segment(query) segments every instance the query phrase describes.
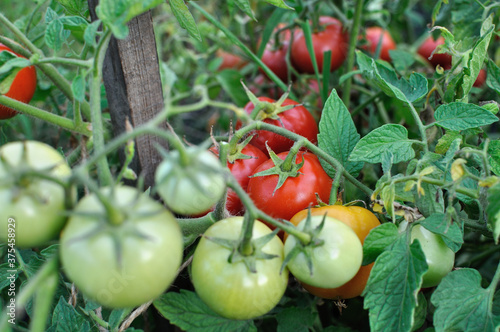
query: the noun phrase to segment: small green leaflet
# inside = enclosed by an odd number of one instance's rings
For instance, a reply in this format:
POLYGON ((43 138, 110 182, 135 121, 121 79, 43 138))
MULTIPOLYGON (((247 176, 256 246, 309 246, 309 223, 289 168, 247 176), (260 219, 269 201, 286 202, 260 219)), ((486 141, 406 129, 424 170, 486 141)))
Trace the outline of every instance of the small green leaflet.
POLYGON ((498 244, 498 240, 500 236, 500 183, 499 183, 492 187, 488 189, 488 206, 486 210, 488 217, 488 223, 493 231, 493 236, 496 244, 498 244))
POLYGON ((270 4, 280 8, 295 10, 293 8, 289 6, 282 0, 263 0, 270 4))
POLYGON ((243 77, 239 71, 231 69, 226 69, 217 73, 216 78, 219 83, 220 83, 224 90, 229 96, 232 100, 237 106, 242 107, 248 102, 248 98, 243 87, 241 83, 240 83, 243 77))
POLYGON ((407 81, 405 78, 399 79, 393 69, 376 61, 359 51, 357 51, 357 62, 365 77, 371 80, 385 93, 389 96, 394 97, 406 103, 411 103, 418 100, 427 94, 428 88, 428 83, 426 78, 420 74, 414 72, 407 81))
POLYGON ((394 164, 412 159, 415 155, 412 145, 415 141, 409 139, 407 129, 401 125, 391 124, 387 124, 375 129, 369 133, 358 142, 354 148, 349 159, 351 161, 363 161, 371 163, 381 163, 383 156, 386 151, 392 153, 394 164))
POLYGON ((498 121, 498 117, 493 114, 489 111, 473 104, 458 102, 454 102, 448 104, 442 105, 438 107, 434 115, 436 120, 435 124, 449 130, 458 131, 485 126, 498 121))
POLYGON ((244 12, 251 18, 256 21, 256 19, 250 5, 249 0, 234 0, 234 1, 239 8, 244 12))
POLYGON ((389 222, 380 225, 370 231, 364 242, 363 247, 363 261, 362 265, 367 265, 375 261, 378 256, 382 253, 389 247, 397 240, 399 235, 397 226, 394 224, 389 222))
POLYGON ((24 58, 18 57, 12 53, 7 51, 2 51, 0 54, 0 94, 4 94, 8 92, 12 83, 20 69, 30 65, 31 64, 29 60, 24 58))
POLYGON ((294 307, 290 307, 283 310, 276 315, 276 319, 278 324, 277 332, 297 332, 302 331, 306 332, 312 330, 315 321, 318 317, 317 311, 313 312, 304 308, 294 307))
MULTIPOLYGON (((319 125, 318 146, 340 162, 349 173, 355 177, 359 175, 359 173, 363 166, 364 162, 354 162, 348 160, 349 156, 360 138, 355 125, 349 112, 338 95, 335 89, 334 89, 325 103, 319 125)), ((332 179, 337 171, 328 163, 320 159, 322 166, 332 179)))
POLYGON ((86 86, 85 77, 81 75, 77 75, 73 80, 71 85, 71 89, 73 93, 76 100, 82 102, 84 102, 83 101, 85 97, 85 88, 86 86))
POLYGON ((492 171, 498 176, 500 176, 500 140, 495 140, 490 142, 488 147, 489 161, 491 168, 492 171))
POLYGON ((187 6, 183 0, 170 0, 169 3, 171 8, 181 27, 187 30, 191 37, 195 38, 199 41, 201 41, 201 36, 194 19, 187 6))
POLYGON ((437 143, 435 148, 435 152, 439 154, 444 154, 447 152, 451 145, 454 140, 461 137, 460 133, 455 131, 448 131, 439 139, 437 143))
POLYGON ((500 68, 493 62, 495 61, 488 61, 487 68, 487 77, 486 82, 489 88, 490 88, 500 94, 500 68))
POLYGON ((477 270, 467 268, 463 268, 451 272, 445 277, 444 277, 431 297, 431 303, 437 307, 433 317, 435 327, 437 332, 446 331, 497 331, 500 323, 499 317, 492 314, 491 309, 491 293, 495 291, 495 287, 485 289, 481 287, 481 276, 477 270))
POLYGON ((417 305, 417 296, 422 280, 422 276, 427 270, 427 265, 424 254, 417 240, 408 246, 407 234, 403 233, 392 246, 378 257, 372 270, 366 287, 363 294, 365 298, 364 308, 369 310, 369 314, 371 331, 397 331, 402 332, 411 331, 414 323, 414 315, 417 305))
POLYGON ((180 293, 172 292, 168 292, 153 302, 153 304, 160 313, 173 324, 188 332, 238 332, 257 331, 253 321, 249 320, 245 321, 228 319, 220 316, 207 307, 197 295, 193 292, 181 289, 180 293))
POLYGON ((444 213, 434 213, 419 223, 428 230, 436 234, 441 235, 444 241, 449 248, 455 252, 459 250, 464 241, 463 240, 463 234, 461 226, 459 225, 457 221, 452 222, 449 226, 448 219, 444 213))
POLYGON ((90 326, 88 321, 86 321, 86 318, 76 311, 76 309, 72 306, 61 296, 53 312, 52 325, 48 331, 59 332, 67 332, 90 331, 90 326))

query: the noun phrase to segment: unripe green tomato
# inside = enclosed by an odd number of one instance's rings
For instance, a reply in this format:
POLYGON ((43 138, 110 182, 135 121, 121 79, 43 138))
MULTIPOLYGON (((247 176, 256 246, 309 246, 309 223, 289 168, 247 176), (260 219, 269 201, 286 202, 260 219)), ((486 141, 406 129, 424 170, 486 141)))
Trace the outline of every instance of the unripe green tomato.
MULTIPOLYGON (((55 182, 31 175, 19 176, 24 172, 37 171, 63 181, 71 175, 71 170, 63 156, 56 150, 47 144, 36 141, 18 141, 3 145, 0 149, 0 156, 4 162, 0 161, 0 242, 14 244, 18 247, 25 248, 40 246, 57 237, 67 218, 64 212, 66 195, 64 188, 55 182)), ((76 189, 72 195, 76 198, 76 189)))
POLYGON ((226 183, 223 172, 223 167, 218 159, 214 154, 207 150, 201 150, 196 147, 190 147, 186 149, 189 161, 187 165, 183 164, 179 152, 176 150, 169 152, 168 157, 163 160, 158 167, 155 174, 156 190, 165 203, 173 212, 184 215, 195 215, 208 211, 223 196, 226 187, 226 183))
MULTIPOLYGON (((311 249, 312 272, 309 268, 305 254, 301 252, 287 263, 290 271, 299 281, 316 287, 327 288, 335 288, 343 285, 352 279, 357 273, 361 266, 363 255, 362 246, 361 242, 355 232, 348 226, 339 220, 326 216, 311 216, 311 222, 313 227, 319 226, 325 217, 324 225, 317 238, 324 243, 311 249)), ((285 242, 284 248, 286 257, 295 246, 298 245, 298 240, 293 236, 288 236, 285 242)), ((303 230, 307 219, 303 219, 297 226, 299 230, 303 230)))
MULTIPOLYGON (((417 224, 412 227, 411 234, 411 241, 418 239, 423 252, 424 252, 428 269, 423 276, 422 288, 427 288, 437 286, 445 275, 446 276, 454 267, 455 253, 446 245, 441 236, 438 235, 430 231, 418 224, 417 224)), ((400 230, 406 228, 406 221, 400 224, 400 230)))

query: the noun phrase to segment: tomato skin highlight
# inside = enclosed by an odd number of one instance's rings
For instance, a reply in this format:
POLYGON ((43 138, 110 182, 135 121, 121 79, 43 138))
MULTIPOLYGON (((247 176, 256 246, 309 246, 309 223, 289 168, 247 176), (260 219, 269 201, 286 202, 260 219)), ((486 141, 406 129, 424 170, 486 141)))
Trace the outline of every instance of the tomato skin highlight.
MULTIPOLYGON (((0 243, 8 243, 8 219, 12 217, 15 221, 15 245, 20 248, 30 248, 44 245, 49 241, 56 238, 66 221, 65 210, 65 202, 66 196, 64 188, 51 181, 34 177, 27 178, 20 184, 7 182, 12 176, 7 166, 0 162, 0 243)), ((0 155, 10 167, 19 168, 27 167, 34 171, 45 171, 49 169, 48 175, 64 181, 71 175, 71 170, 63 156, 56 150, 47 144, 36 141, 16 141, 3 145, 0 149, 0 155), (25 148, 26 160, 21 159, 25 148)), ((76 198, 76 189, 72 193, 76 198)))
POLYGON ((388 62, 392 60, 388 51, 396 49, 396 45, 392 37, 387 30, 380 27, 370 27, 366 29, 366 39, 369 44, 362 47, 362 48, 368 51, 373 55, 376 51, 380 40, 382 38, 380 49, 380 53, 379 58, 388 62))
MULTIPOLYGON (((362 246, 360 241, 356 234, 350 227, 338 220, 327 216, 311 216, 310 220, 313 227, 319 226, 323 220, 325 221, 322 229, 317 238, 323 241, 322 245, 311 248, 312 275, 303 252, 300 253, 289 261, 287 265, 291 273, 300 281, 316 287, 327 288, 339 287, 343 285, 353 278, 359 270, 362 262, 363 254, 362 246)), ((284 248, 285 252, 285 256, 289 254, 297 244, 297 240, 294 236, 290 236, 286 239, 284 248)), ((297 226, 298 230, 303 230, 306 223, 306 219, 302 219, 297 226)))
MULTIPOLYGON (((34 66, 30 66, 21 69, 17 74, 13 81, 9 90, 5 95, 6 96, 24 103, 29 103, 31 100, 35 92, 37 84, 37 77, 36 70, 34 66)), ((3 105, 0 105, 0 120, 14 117, 17 113, 16 111, 3 105)), ((6 46, 0 43, 0 52, 4 51, 8 51, 22 58, 22 56, 14 52, 6 46)))
MULTIPOLYGON (((262 121, 270 124, 287 129, 306 138, 314 144, 317 144, 317 136, 319 132, 318 127, 314 118, 310 112, 306 108, 295 101, 290 99, 286 99, 281 106, 295 105, 299 105, 278 114, 279 120, 267 118, 262 121)), ((287 138, 269 131, 263 130, 257 130, 251 133, 255 135, 249 143, 255 146, 268 155, 268 151, 266 147, 266 143, 276 153, 287 151, 291 148, 294 142, 287 138)), ((251 114, 255 107, 251 101, 244 108, 247 113, 251 114)), ((258 97, 258 100, 272 103, 276 100, 266 97, 258 97)), ((238 123, 236 127, 237 129, 241 128, 241 123, 238 123)))
MULTIPOLYGON (((247 191, 257 207, 274 218, 278 218, 289 220, 298 212, 306 208, 317 204, 316 193, 323 202, 329 202, 332 180, 323 169, 319 160, 315 155, 309 152, 299 151, 296 160, 296 164, 299 164, 304 157, 304 164, 299 171, 300 174, 296 177, 288 177, 282 186, 274 192, 278 181, 278 175, 254 176, 250 179, 247 189, 247 191)), ((254 174, 268 169, 274 166, 273 160, 268 160, 255 169, 254 174)), ((289 152, 283 152, 277 155, 280 159, 284 160, 289 152)))
MULTIPOLYGON (((364 241, 370 230, 380 225, 380 222, 372 212, 362 207, 354 206, 332 205, 309 209, 312 216, 321 216, 326 215, 342 222, 351 228, 355 232, 362 244, 364 244, 364 241)), ((350 299, 361 295, 365 287, 374 263, 365 266, 361 266, 358 272, 352 279, 342 286, 335 288, 321 288, 302 283, 303 287, 312 294, 319 297, 330 299, 350 299)), ((292 217, 290 221, 293 225, 298 225, 301 221, 307 217, 308 210, 302 210, 292 217)), ((285 232, 285 241, 288 236, 285 232)))
POLYGON ((445 43, 444 39, 441 35, 438 39, 434 40, 432 36, 429 36, 422 44, 419 48, 417 52, 435 67, 439 65, 446 70, 451 68, 452 60, 451 54, 443 53, 434 53, 430 60, 429 58, 438 45, 441 45, 445 43))
MULTIPOLYGON (((113 225, 99 218, 93 218, 82 214, 104 214, 104 208, 94 193, 85 197, 77 204, 74 211, 81 213, 72 215, 62 233, 60 250, 63 269, 70 280, 74 282, 82 293, 106 307, 113 308, 124 308, 135 307, 154 299, 163 293, 175 279, 182 260, 183 243, 181 230, 173 215, 159 203, 131 187, 122 186, 114 188, 113 204, 125 213, 125 219, 121 225, 113 225)), ((103 188, 101 193, 109 197, 109 188, 103 188)))
MULTIPOLYGON (((344 62, 347 56, 348 42, 348 35, 344 32, 341 22, 334 18, 325 16, 321 16, 319 19, 320 26, 324 27, 324 31, 312 32, 312 42, 318 68, 320 74, 323 69, 324 52, 331 51, 331 57, 330 70, 333 71, 339 68, 344 62)), ((314 68, 306 46, 305 36, 302 30, 297 30, 294 36, 291 52, 291 60, 294 67, 301 73, 314 73, 314 68)))
MULTIPOLYGON (((278 256, 271 259, 257 259, 256 264, 257 273, 251 273, 243 262, 231 263, 227 261, 232 251, 206 238, 215 237, 234 240, 239 238, 243 222, 243 217, 231 217, 217 222, 209 227, 200 241, 195 251, 191 265, 191 278, 197 294, 210 308, 223 317, 240 320, 252 319, 264 315, 276 306, 282 297, 288 285, 288 271, 286 267, 280 275, 281 266, 283 262, 283 245, 280 239, 276 236, 262 248, 263 252, 278 256)), ((253 239, 269 234, 271 230, 263 223, 255 220, 253 230, 253 239)))

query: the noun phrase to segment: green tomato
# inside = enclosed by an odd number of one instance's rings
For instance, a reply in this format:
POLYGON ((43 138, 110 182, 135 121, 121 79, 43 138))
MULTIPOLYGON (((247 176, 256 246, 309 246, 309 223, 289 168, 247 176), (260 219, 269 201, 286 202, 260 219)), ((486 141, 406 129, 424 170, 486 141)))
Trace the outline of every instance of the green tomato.
POLYGON ((417 238, 425 255, 428 269, 423 276, 422 288, 427 288, 437 286, 445 275, 446 276, 453 268, 455 259, 455 254, 444 242, 441 236, 431 232, 419 224, 415 224, 411 230, 411 238, 412 242, 417 238))
MULTIPOLYGON (((325 217, 325 222, 321 232, 317 235, 317 240, 322 240, 323 244, 311 248, 310 253, 310 258, 312 265, 312 271, 309 267, 305 253, 301 252, 288 262, 288 267, 290 271, 299 281, 316 287, 327 288, 335 288, 343 285, 352 279, 357 273, 361 266, 363 253, 362 250, 362 245, 356 233, 348 226, 339 220, 326 216, 311 216, 311 225, 315 227, 319 226, 325 217)), ((294 236, 288 236, 284 244, 285 256, 288 255, 295 246, 300 245, 294 236)), ((306 223, 306 218, 297 225, 299 230, 303 230, 306 223)))
MULTIPOLYGON (((288 272, 285 268, 280 274, 283 258, 283 245, 280 239, 276 236, 261 248, 263 252, 277 257, 270 259, 256 259, 256 273, 250 272, 245 263, 241 261, 232 263, 228 261, 232 251, 225 247, 206 238, 211 237, 233 240, 239 239, 243 223, 243 217, 231 217, 217 222, 208 228, 198 244, 194 254, 191 266, 191 275, 193 284, 198 295, 210 308, 223 317, 240 320, 251 319, 264 315, 276 306, 285 292, 288 282, 288 272)), ((255 239, 271 233, 270 229, 263 223, 256 220, 253 229, 252 238, 255 239)))
POLYGON ((123 216, 122 223, 115 225, 110 223, 102 203, 98 199, 95 194, 88 195, 81 200, 74 209, 74 214, 70 219, 61 236, 61 258, 64 270, 69 279, 88 297, 107 307, 114 308, 135 307, 154 299, 163 293, 175 279, 182 260, 183 244, 181 231, 173 215, 160 204, 134 188, 122 186, 114 188, 112 195, 109 189, 101 190, 102 194, 109 198, 112 204, 123 216))
POLYGON ((226 188, 226 183, 223 172, 223 167, 217 157, 209 151, 205 150, 201 150, 197 147, 189 147, 185 150, 188 157, 187 164, 183 164, 179 152, 176 150, 171 151, 165 159, 158 166, 155 174, 156 190, 167 206, 176 213, 184 215, 195 215, 203 213, 211 209, 217 201, 222 198, 226 188))
MULTIPOLYGON (((31 175, 24 174, 28 172, 36 171, 63 181, 70 176, 71 170, 62 155, 49 145, 37 141, 10 142, 0 148, 0 242, 14 244, 21 248, 26 248, 40 246, 57 237, 67 218, 64 213, 66 196, 64 188, 55 182, 31 175)), ((76 191, 73 191, 73 198, 76 197, 76 191)))

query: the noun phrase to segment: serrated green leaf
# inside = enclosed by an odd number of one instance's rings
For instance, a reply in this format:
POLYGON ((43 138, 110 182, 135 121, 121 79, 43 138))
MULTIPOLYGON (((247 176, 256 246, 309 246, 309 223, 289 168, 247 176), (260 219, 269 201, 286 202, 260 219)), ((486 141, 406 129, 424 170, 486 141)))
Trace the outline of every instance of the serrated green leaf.
MULTIPOLYGON (((9 286, 11 283, 16 281, 18 276, 21 271, 20 269, 14 268, 14 269, 8 264, 10 263, 5 263, 0 265, 0 291, 9 286)), ((7 257, 10 258, 12 257, 7 257)))
POLYGON ((461 138, 461 134, 459 132, 453 131, 449 131, 439 139, 437 143, 435 148, 435 152, 439 154, 445 154, 451 146, 452 142, 458 138, 461 138))
POLYGON ((420 224, 428 230, 443 237, 443 239, 447 245, 452 251, 457 252, 461 247, 463 243, 463 234, 461 226, 456 221, 448 225, 448 220, 444 213, 434 213, 420 222, 420 224))
POLYGON ((285 0, 263 0, 270 4, 280 8, 282 8, 294 10, 295 9, 287 5, 284 1, 285 0))
MULTIPOLYGON (((348 160, 350 154, 360 139, 360 136, 357 131, 356 127, 348 110, 334 89, 325 103, 319 125, 318 146, 330 155, 338 160, 351 175, 357 177, 363 166, 364 162, 353 162, 348 160)), ((336 172, 334 168, 328 163, 320 159, 322 165, 326 172, 333 178, 336 172)))
POLYGON ((252 19, 256 21, 256 19, 249 2, 249 0, 234 0, 234 1, 239 8, 252 19))
POLYGON ((412 147, 413 142, 408 137, 408 132, 406 128, 400 125, 392 124, 387 124, 373 130, 359 141, 354 148, 349 158, 350 161, 363 161, 371 163, 378 163, 382 162, 382 157, 384 152, 391 152, 394 158, 393 162, 396 164, 403 161, 407 161, 411 159, 415 156, 415 152, 412 147))
POLYGON ((87 3, 86 1, 76 0, 55 0, 59 3, 67 10, 69 14, 75 15, 86 16, 84 15, 88 8, 87 3))
POLYGON ((86 86, 85 81, 85 77, 82 75, 77 75, 73 80, 71 85, 71 89, 76 100, 80 102, 83 102, 85 97, 86 86))
POLYGON ((439 106, 434 115, 436 120, 435 124, 449 130, 459 131, 488 125, 498 121, 498 117, 493 114, 489 111, 473 104, 458 102, 454 102, 449 104, 439 106))
POLYGON ((414 54, 406 51, 400 50, 390 50, 389 53, 393 63, 394 67, 397 71, 401 72, 408 69, 409 68, 415 63, 415 58, 414 54))
POLYGON ((201 36, 195 21, 186 4, 183 0, 170 0, 169 3, 173 13, 177 19, 177 20, 182 28, 187 30, 190 35, 191 36, 201 42, 201 36))
POLYGON ((414 316, 417 305, 417 296, 422 280, 422 276, 427 270, 427 265, 424 254, 417 240, 408 246, 407 236, 402 234, 392 246, 378 257, 372 270, 366 287, 363 294, 365 298, 364 307, 369 310, 370 326, 372 331, 396 331, 400 332, 411 331, 414 323, 414 316))
POLYGON ((153 302, 153 304, 160 313, 173 324, 188 332, 237 332, 256 331, 256 328, 252 320, 245 321, 231 320, 220 316, 214 312, 193 292, 181 289, 180 293, 172 292, 168 292, 153 302))
POLYGON ((100 20, 96 20, 87 26, 84 33, 84 38, 85 42, 91 46, 96 46, 97 42, 96 38, 101 22, 100 20))
POLYGON ((412 331, 416 331, 420 329, 422 327, 425 322, 427 318, 428 306, 426 296, 421 292, 418 293, 417 301, 417 305, 414 316, 414 323, 412 329, 412 331))
POLYGON ((428 88, 428 83, 426 78, 420 74, 416 73, 411 74, 409 80, 402 78, 398 79, 397 75, 393 69, 375 60, 359 51, 357 51, 357 62, 365 77, 371 80, 385 93, 389 96, 400 100, 407 103, 411 103, 418 100, 427 94, 428 88))
POLYGON ((76 311, 74 307, 69 304, 63 297, 60 297, 58 303, 55 308, 53 312, 51 329, 55 332, 77 332, 90 331, 90 326, 88 321, 86 321, 85 317, 81 315, 76 311))
POLYGON ((58 19, 50 22, 46 29, 45 36, 45 41, 48 46, 56 52, 57 52, 61 49, 63 44, 69 36, 70 32, 64 30, 64 26, 62 22, 58 19))
POLYGON ((486 82, 488 87, 493 90, 500 94, 500 68, 496 65, 494 61, 488 61, 487 66, 487 77, 486 82))
POLYGON ((491 292, 494 292, 495 288, 489 288, 485 289, 481 287, 481 276, 477 270, 467 268, 463 268, 451 272, 445 277, 444 277, 431 297, 431 303, 437 307, 433 317, 436 331, 497 331, 500 322, 498 316, 494 316, 491 311, 491 292))
POLYGON ((363 246, 363 261, 362 265, 367 265, 375 261, 377 257, 389 247, 395 243, 398 238, 398 229, 396 225, 392 223, 385 223, 370 230, 368 235, 365 239, 363 246))
POLYGON ((491 170, 498 176, 500 176, 500 140, 494 140, 489 143, 488 148, 488 160, 491 167, 491 170))
POLYGON ((315 321, 317 317, 317 312, 313 312, 310 310, 304 310, 304 308, 294 307, 290 307, 283 310, 276 315, 276 319, 278 323, 277 332, 307 332, 311 330, 315 321))
POLYGON ((226 69, 217 73, 216 78, 221 85, 225 92, 229 95, 232 100, 237 106, 242 107, 248 102, 248 98, 243 87, 242 88, 241 79, 243 78, 242 74, 238 71, 230 69, 226 69))
POLYGON ((493 236, 496 244, 500 236, 500 184, 496 184, 496 185, 488 189, 488 202, 489 204, 486 210, 488 217, 488 223, 493 231, 493 236))

